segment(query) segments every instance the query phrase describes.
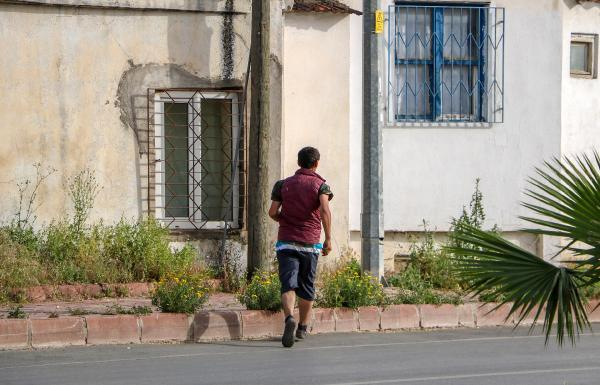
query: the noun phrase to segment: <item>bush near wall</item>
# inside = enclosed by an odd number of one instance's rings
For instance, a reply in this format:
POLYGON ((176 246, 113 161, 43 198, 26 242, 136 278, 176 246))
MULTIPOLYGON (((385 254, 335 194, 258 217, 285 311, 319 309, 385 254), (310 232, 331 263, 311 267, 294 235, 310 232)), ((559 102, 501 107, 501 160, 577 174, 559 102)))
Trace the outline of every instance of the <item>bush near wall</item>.
POLYGON ((250 310, 265 310, 276 311, 281 308, 281 284, 277 273, 268 271, 260 271, 256 272, 238 297, 238 300, 250 310))
POLYGON ((432 234, 424 222, 424 238, 419 242, 414 242, 410 249, 410 260, 405 270, 387 277, 386 281, 388 285, 399 289, 398 294, 390 299, 393 304, 441 304, 447 303, 456 304, 462 303, 461 297, 462 291, 458 283, 449 255, 440 247, 435 242, 432 234))
POLYGON ((155 281, 165 277, 169 274, 184 274, 194 269, 195 251, 188 246, 179 251, 172 251, 169 246, 168 230, 152 219, 140 221, 131 221, 122 220, 114 225, 96 224, 85 228, 75 229, 73 224, 65 221, 54 222, 38 231, 20 229, 14 225, 0 227, 0 301, 18 300, 13 293, 29 286, 45 284, 100 283, 125 283, 139 281, 155 281))
POLYGON ((0 230, 0 302, 19 300, 18 292, 29 286, 43 284, 98 283, 126 283, 134 281, 155 281, 167 276, 188 273, 194 269, 195 252, 190 245, 179 251, 172 251, 169 246, 169 230, 153 219, 130 221, 123 219, 117 223, 108 225, 100 222, 91 225, 87 223, 96 198, 101 189, 93 170, 85 169, 68 179, 67 189, 73 211, 62 218, 40 227, 35 226, 38 195, 41 184, 57 170, 37 164, 33 165, 36 171, 36 178, 23 180, 17 184, 18 195, 17 199, 18 205, 14 218, 0 230))
POLYGON ((209 293, 209 289, 204 283, 205 276, 195 274, 191 274, 180 277, 170 274, 165 278, 161 278, 158 283, 152 297, 152 303, 164 312, 181 313, 191 314, 202 307, 208 299, 209 293))
POLYGON ((325 273, 322 279, 322 287, 319 288, 317 299, 318 306, 323 307, 342 307, 357 308, 361 306, 382 305, 385 301, 385 297, 382 285, 378 283, 376 278, 367 273, 362 272, 360 265, 356 260, 353 259, 342 264, 336 271, 325 273))

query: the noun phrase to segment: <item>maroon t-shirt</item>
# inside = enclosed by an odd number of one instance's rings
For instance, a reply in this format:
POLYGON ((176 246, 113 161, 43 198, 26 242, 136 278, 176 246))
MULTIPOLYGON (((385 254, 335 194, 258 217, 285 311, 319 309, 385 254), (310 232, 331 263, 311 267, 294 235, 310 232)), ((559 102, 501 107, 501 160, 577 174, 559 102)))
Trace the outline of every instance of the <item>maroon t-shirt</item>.
POLYGON ((298 242, 309 244, 316 244, 320 242, 321 228, 321 221, 319 196, 326 193, 331 201, 333 195, 322 177, 313 171, 307 169, 301 168, 292 176, 288 178, 277 182, 274 186, 271 199, 282 203, 279 224, 278 241, 298 242))

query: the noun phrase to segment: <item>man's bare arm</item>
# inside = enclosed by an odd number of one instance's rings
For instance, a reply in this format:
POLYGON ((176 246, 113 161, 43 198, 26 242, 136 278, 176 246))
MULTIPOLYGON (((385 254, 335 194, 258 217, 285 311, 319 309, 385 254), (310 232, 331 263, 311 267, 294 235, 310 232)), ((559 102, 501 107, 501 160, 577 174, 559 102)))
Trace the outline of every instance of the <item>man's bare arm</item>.
POLYGON ((329 206, 329 195, 325 194, 319 195, 320 207, 321 221, 324 229, 325 235, 325 240, 323 246, 323 255, 328 255, 331 250, 331 221, 332 223, 331 212, 329 206))
POLYGON ((272 201, 271 206, 269 209, 269 216, 275 221, 279 223, 281 202, 276 201, 272 201))

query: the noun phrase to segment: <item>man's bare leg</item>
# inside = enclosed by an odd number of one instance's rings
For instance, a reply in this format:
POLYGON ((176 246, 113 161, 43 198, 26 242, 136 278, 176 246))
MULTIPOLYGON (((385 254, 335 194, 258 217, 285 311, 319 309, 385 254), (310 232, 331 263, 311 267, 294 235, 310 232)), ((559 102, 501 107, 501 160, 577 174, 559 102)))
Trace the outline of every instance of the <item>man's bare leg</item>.
POLYGON ((299 306, 300 320, 299 320, 301 325, 307 325, 310 323, 310 319, 312 307, 313 305, 313 301, 309 301, 301 298, 299 298, 299 306))
POLYGON ((281 300, 284 313, 286 318, 291 315, 293 315, 293 311, 295 306, 295 302, 296 298, 295 291, 291 290, 286 292, 281 295, 281 300))

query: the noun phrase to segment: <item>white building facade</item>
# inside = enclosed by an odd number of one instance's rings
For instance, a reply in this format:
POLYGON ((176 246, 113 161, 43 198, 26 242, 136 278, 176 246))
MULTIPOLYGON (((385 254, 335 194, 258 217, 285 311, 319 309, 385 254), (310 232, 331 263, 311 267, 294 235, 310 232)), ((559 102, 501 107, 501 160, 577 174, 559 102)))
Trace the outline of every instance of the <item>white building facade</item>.
MULTIPOLYGON (((382 8, 386 15, 386 29, 382 35, 384 51, 381 58, 383 137, 383 175, 386 270, 393 269, 394 255, 406 254, 408 235, 423 231, 423 220, 428 222, 429 229, 443 234, 449 229, 451 218, 459 216, 464 205, 468 205, 477 177, 484 197, 488 228, 496 225, 509 237, 524 247, 544 255, 550 255, 557 241, 521 235, 518 231, 527 224, 518 217, 528 213, 520 204, 525 198, 526 181, 543 162, 557 156, 575 154, 600 147, 600 81, 597 77, 598 37, 600 30, 600 3, 590 2, 534 0, 528 1, 500 0, 491 2, 465 1, 383 1, 382 8)), ((357 250, 360 239, 361 165, 361 127, 350 125, 350 226, 351 242, 357 250)), ((360 95, 361 81, 352 81, 351 85, 360 95)), ((353 34, 360 37, 361 25, 356 25, 353 34)), ((361 61, 360 54, 350 60, 361 61)))

